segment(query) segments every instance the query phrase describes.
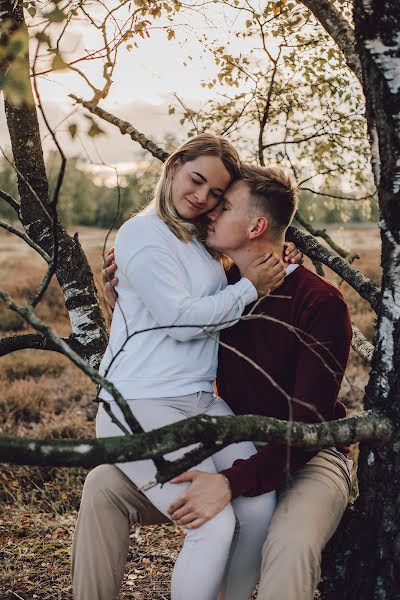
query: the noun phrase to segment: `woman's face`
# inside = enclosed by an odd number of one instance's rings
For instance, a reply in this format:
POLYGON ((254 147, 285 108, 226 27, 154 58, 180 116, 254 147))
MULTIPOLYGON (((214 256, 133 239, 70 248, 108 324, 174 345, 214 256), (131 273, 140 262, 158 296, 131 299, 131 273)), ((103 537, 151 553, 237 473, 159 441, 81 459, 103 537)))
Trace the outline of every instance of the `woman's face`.
POLYGON ((230 182, 230 175, 220 158, 213 156, 201 156, 192 161, 183 163, 178 159, 172 166, 173 175, 172 184, 172 200, 175 208, 180 217, 188 220, 192 220, 209 211, 216 207, 222 198, 224 193, 230 182))

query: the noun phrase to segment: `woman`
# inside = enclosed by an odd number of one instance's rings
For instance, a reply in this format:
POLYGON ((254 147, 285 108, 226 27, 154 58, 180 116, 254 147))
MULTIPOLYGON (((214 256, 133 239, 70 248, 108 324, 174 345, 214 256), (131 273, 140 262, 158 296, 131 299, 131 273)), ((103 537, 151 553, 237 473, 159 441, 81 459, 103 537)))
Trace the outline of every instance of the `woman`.
MULTIPOLYGON (((204 231, 204 215, 222 199, 224 191, 239 174, 239 157, 230 142, 209 134, 203 134, 189 140, 167 159, 157 186, 152 206, 122 225, 116 238, 115 256, 119 271, 118 301, 113 317, 109 344, 100 369, 125 397, 133 413, 146 431, 198 414, 233 415, 223 400, 212 395, 212 384, 216 374, 219 330, 231 325, 240 318, 246 305, 255 301, 257 297, 279 286, 284 276, 283 266, 276 256, 254 262, 237 284, 228 286, 222 264, 208 252, 199 239, 204 231), (134 331, 139 333, 125 340, 134 331)), ((249 597, 258 577, 262 546, 275 505, 275 491, 255 498, 238 498, 200 528, 185 530, 185 541, 172 573, 172 600, 215 600, 219 592, 228 600, 244 600, 249 597), (240 558, 251 553, 253 569, 242 572, 240 558), (240 522, 235 535, 236 517, 240 522)), ((230 446, 197 466, 202 471, 217 472, 232 465, 239 458, 247 458, 255 452, 254 444, 246 442, 230 446)), ((168 517, 167 509, 189 484, 154 486, 145 493, 152 503, 168 517)), ((138 486, 142 487, 155 477, 156 468, 151 460, 116 465, 138 486)), ((100 404, 97 420, 97 437, 120 435, 120 431, 100 404)), ((113 412, 123 421, 122 415, 106 391, 102 390, 99 397, 111 402, 113 412)), ((186 448, 165 457, 173 461, 187 452, 186 448)))

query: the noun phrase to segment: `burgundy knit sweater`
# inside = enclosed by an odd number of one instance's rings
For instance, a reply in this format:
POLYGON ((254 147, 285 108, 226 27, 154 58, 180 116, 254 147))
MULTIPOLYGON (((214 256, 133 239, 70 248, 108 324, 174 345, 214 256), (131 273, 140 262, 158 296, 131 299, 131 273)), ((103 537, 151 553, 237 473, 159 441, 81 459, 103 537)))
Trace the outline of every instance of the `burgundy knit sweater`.
MULTIPOLYGON (((234 347, 260 365, 291 398, 292 420, 310 423, 341 418, 346 415, 345 406, 336 400, 348 358, 352 332, 348 308, 340 292, 325 280, 300 265, 296 270, 287 276, 282 286, 258 305, 254 314, 263 314, 274 319, 260 319, 240 321, 235 325, 221 332, 221 340, 234 347)), ((232 351, 220 346, 217 381, 218 393, 230 406, 236 414, 253 414, 274 417, 287 420, 289 416, 288 399, 256 369, 232 351)), ((235 461, 232 467, 221 472, 228 478, 234 499, 240 495, 255 496, 278 488, 288 476, 287 463, 287 446, 270 443, 265 447, 248 459, 235 461)), ((290 451, 290 473, 303 466, 316 453, 293 447, 290 451)), ((228 273, 229 283, 235 283, 240 277, 238 269, 234 266, 228 273)), ((245 314, 252 309, 250 304, 245 314)))

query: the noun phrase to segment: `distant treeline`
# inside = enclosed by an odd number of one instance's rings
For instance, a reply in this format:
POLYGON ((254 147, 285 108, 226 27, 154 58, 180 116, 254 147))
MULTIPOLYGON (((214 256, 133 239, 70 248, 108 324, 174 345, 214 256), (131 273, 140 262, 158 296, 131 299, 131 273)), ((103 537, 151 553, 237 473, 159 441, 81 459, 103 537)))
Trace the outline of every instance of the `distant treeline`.
MULTIPOLYGON (((59 217, 64 226, 81 225, 109 228, 113 225, 116 229, 131 215, 149 202, 153 188, 159 174, 160 165, 152 164, 126 176, 120 177, 120 187, 110 187, 95 183, 93 175, 89 170, 84 169, 81 161, 76 158, 68 158, 66 170, 58 204, 59 217)), ((336 223, 377 221, 379 213, 376 200, 339 200, 317 195, 308 191, 302 191, 300 195, 300 209, 303 217, 316 223, 332 224, 336 223)), ((0 159, 0 188, 16 198, 18 198, 15 169, 6 159, 0 159)), ((48 157, 46 166, 50 184, 50 198, 55 185, 60 163, 57 153, 51 153, 48 157)), ((14 216, 12 209, 0 199, 0 218, 13 220, 14 216)), ((339 196, 345 195, 339 189, 330 188, 329 193, 339 196)))
MULTIPOLYGON (((66 170, 57 206, 59 218, 64 226, 81 225, 109 228, 113 224, 117 228, 131 215, 147 204, 151 197, 151 192, 159 172, 159 165, 150 165, 135 173, 119 177, 119 186, 112 187, 96 184, 92 173, 85 169, 81 161, 74 157, 67 160, 66 170)), ((13 166, 4 159, 0 159, 0 188, 18 199, 16 176, 13 166)), ((51 198, 54 189, 60 166, 60 160, 56 153, 51 153, 46 162, 51 198)), ((5 202, 0 199, 0 217, 4 219, 11 219, 15 218, 13 211, 5 202)), ((114 176, 111 169, 109 175, 114 176)))

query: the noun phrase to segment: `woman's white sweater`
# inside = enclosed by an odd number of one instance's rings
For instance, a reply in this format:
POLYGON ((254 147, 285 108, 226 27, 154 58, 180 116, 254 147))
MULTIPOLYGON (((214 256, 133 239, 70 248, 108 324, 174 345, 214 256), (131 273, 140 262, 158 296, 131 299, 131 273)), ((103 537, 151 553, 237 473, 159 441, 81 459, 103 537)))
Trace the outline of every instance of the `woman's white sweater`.
MULTIPOLYGON (((216 376, 218 345, 218 330, 231 326, 241 316, 246 305, 257 299, 257 291, 250 281, 244 277, 234 285, 228 285, 224 271, 219 262, 212 258, 199 241, 181 242, 155 212, 153 207, 129 220, 120 229, 115 240, 115 259, 118 266, 118 301, 113 316, 109 343, 100 367, 100 373, 113 383, 126 399, 170 397, 186 395, 200 391, 212 391, 212 383, 216 376)), ((103 389, 100 398, 111 400, 111 396, 103 389)))

